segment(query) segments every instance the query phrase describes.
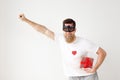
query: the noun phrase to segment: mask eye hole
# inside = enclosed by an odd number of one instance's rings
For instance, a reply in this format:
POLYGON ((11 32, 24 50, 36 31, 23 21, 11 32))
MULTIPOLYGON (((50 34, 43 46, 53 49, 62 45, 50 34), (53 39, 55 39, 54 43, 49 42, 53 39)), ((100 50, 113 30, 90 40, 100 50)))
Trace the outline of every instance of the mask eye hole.
POLYGON ((70 32, 74 31, 74 28, 70 28, 69 31, 72 31, 70 32))
POLYGON ((70 31, 67 29, 69 28, 67 28, 62 29, 66 32, 70 31))

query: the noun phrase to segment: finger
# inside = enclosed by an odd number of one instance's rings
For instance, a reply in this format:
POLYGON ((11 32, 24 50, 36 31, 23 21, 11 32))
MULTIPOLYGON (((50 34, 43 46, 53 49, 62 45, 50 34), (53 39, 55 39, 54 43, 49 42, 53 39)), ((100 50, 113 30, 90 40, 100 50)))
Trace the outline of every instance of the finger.
POLYGON ((87 72, 91 72, 91 69, 87 68, 83 69, 87 72))
POLYGON ((21 18, 22 18, 22 15, 18 16, 21 18))
POLYGON ((20 14, 19 17, 22 17, 20 18, 24 17, 24 14, 20 14))
POLYGON ((20 13, 19 18, 22 18, 22 15, 20 13))
POLYGON ((84 68, 85 71, 88 71, 90 69, 88 68, 84 68))

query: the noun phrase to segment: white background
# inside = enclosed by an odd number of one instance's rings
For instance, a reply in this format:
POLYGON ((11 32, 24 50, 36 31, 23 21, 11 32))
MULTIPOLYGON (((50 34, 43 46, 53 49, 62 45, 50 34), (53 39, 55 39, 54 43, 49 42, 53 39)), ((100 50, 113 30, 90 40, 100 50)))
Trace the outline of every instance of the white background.
POLYGON ((66 18, 72 18, 76 21, 77 25, 77 35, 81 36, 93 41, 94 42, 99 45, 106 50, 107 54, 107 56, 104 62, 100 68, 99 68, 98 72, 100 80, 120 80, 120 75, 119 73, 120 69, 120 64, 119 60, 120 54, 120 35, 119 37, 120 31, 120 1, 118 0, 0 0, 0 80, 67 80, 67 78, 63 75, 63 71, 61 61, 61 57, 59 48, 56 43, 45 36, 34 30, 32 27, 25 23, 21 21, 18 17, 20 13, 25 13, 26 17, 36 22, 41 24, 46 25, 46 27, 54 31, 58 32, 62 32, 62 21, 66 18))

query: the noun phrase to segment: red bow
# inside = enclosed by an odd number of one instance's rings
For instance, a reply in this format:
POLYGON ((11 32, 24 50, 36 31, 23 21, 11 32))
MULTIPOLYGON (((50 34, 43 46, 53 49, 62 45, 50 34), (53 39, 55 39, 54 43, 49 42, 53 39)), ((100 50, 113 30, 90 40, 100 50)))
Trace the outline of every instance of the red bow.
POLYGON ((87 57, 83 57, 80 63, 80 68, 92 68, 93 62, 93 58, 87 57))

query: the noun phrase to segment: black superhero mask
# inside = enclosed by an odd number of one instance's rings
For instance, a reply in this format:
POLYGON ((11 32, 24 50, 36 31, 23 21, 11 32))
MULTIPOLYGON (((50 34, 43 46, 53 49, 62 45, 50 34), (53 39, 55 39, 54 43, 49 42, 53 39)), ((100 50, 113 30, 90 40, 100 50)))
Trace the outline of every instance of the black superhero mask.
POLYGON ((75 26, 63 26, 63 31, 68 32, 76 31, 75 30, 75 26))

